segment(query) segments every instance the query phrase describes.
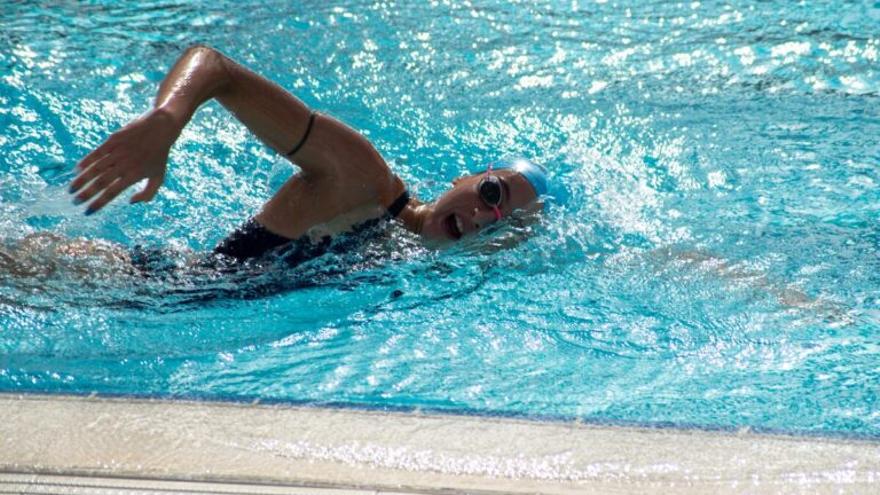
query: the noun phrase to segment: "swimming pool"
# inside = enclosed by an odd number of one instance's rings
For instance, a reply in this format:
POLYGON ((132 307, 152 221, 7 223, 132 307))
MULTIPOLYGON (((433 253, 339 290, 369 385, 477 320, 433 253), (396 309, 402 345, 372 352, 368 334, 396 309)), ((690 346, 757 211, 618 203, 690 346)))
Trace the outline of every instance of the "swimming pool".
POLYGON ((112 274, 100 261, 35 258, 32 276, 0 275, 0 391, 90 393, 285 401, 615 422, 867 436, 880 435, 880 324, 877 166, 880 147, 879 7, 872 5, 746 3, 733 7, 713 3, 447 2, 267 2, 244 6, 231 2, 95 2, 47 7, 1 1, 0 13, 0 233, 6 246, 37 232, 102 239, 127 246, 164 246, 180 253, 208 249, 255 210, 294 169, 250 137, 215 103, 202 108, 173 151, 167 185, 152 204, 128 207, 124 200, 87 219, 64 192, 72 165, 111 131, 146 109, 163 74, 189 43, 207 42, 365 133, 418 196, 434 197, 454 178, 506 153, 529 156, 550 168, 557 198, 537 225, 510 225, 445 252, 426 249, 404 233, 355 253, 284 270, 269 266, 245 278, 206 273, 148 279, 112 274))

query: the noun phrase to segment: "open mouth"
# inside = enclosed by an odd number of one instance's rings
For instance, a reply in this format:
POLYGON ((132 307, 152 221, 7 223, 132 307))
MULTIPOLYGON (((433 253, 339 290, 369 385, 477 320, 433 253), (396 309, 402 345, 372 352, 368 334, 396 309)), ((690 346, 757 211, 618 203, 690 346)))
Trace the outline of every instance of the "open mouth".
POLYGON ((454 214, 449 214, 444 221, 444 225, 448 235, 454 240, 458 240, 463 236, 461 220, 454 214))

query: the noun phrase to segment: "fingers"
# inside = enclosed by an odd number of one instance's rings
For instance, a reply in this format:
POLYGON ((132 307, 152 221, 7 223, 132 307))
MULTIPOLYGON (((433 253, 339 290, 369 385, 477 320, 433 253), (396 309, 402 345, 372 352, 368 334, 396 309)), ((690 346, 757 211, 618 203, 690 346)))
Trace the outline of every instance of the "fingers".
POLYGON ((72 194, 76 192, 97 177, 105 172, 112 167, 113 163, 112 157, 110 155, 106 155, 91 163, 91 165, 86 169, 82 170, 78 176, 70 183, 69 192, 72 194))
POLYGON ((119 172, 118 167, 105 167, 104 171, 93 171, 90 169, 75 180, 71 187, 71 191, 75 192, 84 185, 89 184, 86 188, 77 193, 74 199, 74 204, 80 204, 89 200, 94 196, 109 186, 123 175, 119 172), (74 189, 74 184, 78 185, 77 189, 74 189))
POLYGON ((74 199, 74 204, 81 204, 90 200, 100 194, 97 200, 93 201, 86 210, 86 215, 91 215, 102 208, 125 189, 139 180, 137 174, 130 172, 125 172, 126 167, 107 164, 110 159, 106 159, 101 162, 94 164, 74 181, 71 186, 71 191, 75 192, 87 184, 89 185, 77 193, 74 199))
POLYGON ((100 210, 119 195, 124 190, 136 182, 134 178, 127 176, 123 176, 118 178, 107 187, 103 189, 103 193, 94 201, 89 205, 85 213, 86 215, 90 215, 100 210))
POLYGON ((111 138, 87 155, 77 164, 76 168, 79 172, 86 170, 94 162, 98 161, 108 155, 112 150, 114 143, 112 135, 111 138))

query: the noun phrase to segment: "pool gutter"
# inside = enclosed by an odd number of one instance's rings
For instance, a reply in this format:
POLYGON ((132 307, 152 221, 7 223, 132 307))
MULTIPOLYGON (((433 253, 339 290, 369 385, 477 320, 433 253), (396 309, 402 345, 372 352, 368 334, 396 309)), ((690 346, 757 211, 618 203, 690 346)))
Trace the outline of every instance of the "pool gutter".
POLYGON ((366 493, 535 493, 558 494, 591 493, 693 493, 866 492, 880 487, 880 442, 855 440, 684 430, 597 426, 587 424, 276 405, 267 406, 230 403, 0 394, 0 494, 25 485, 34 493, 49 493, 38 486, 80 486, 64 493, 85 493, 83 485, 123 493, 125 486, 168 492, 361 494, 366 493))

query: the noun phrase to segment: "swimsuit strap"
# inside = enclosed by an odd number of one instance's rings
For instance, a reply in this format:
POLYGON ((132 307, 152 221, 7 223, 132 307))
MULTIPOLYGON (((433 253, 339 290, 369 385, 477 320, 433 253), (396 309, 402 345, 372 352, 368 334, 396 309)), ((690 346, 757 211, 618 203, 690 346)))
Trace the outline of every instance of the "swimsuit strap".
POLYGON ((305 143, 312 129, 315 118, 317 112, 311 111, 310 110, 310 114, 306 130, 303 136, 297 144, 292 148, 290 152, 286 153, 286 156, 290 157, 296 153, 305 143))
POLYGON ((387 210, 391 217, 394 218, 398 216, 405 207, 409 201, 410 197, 407 190, 404 190, 402 194, 389 206, 388 205, 387 210))

